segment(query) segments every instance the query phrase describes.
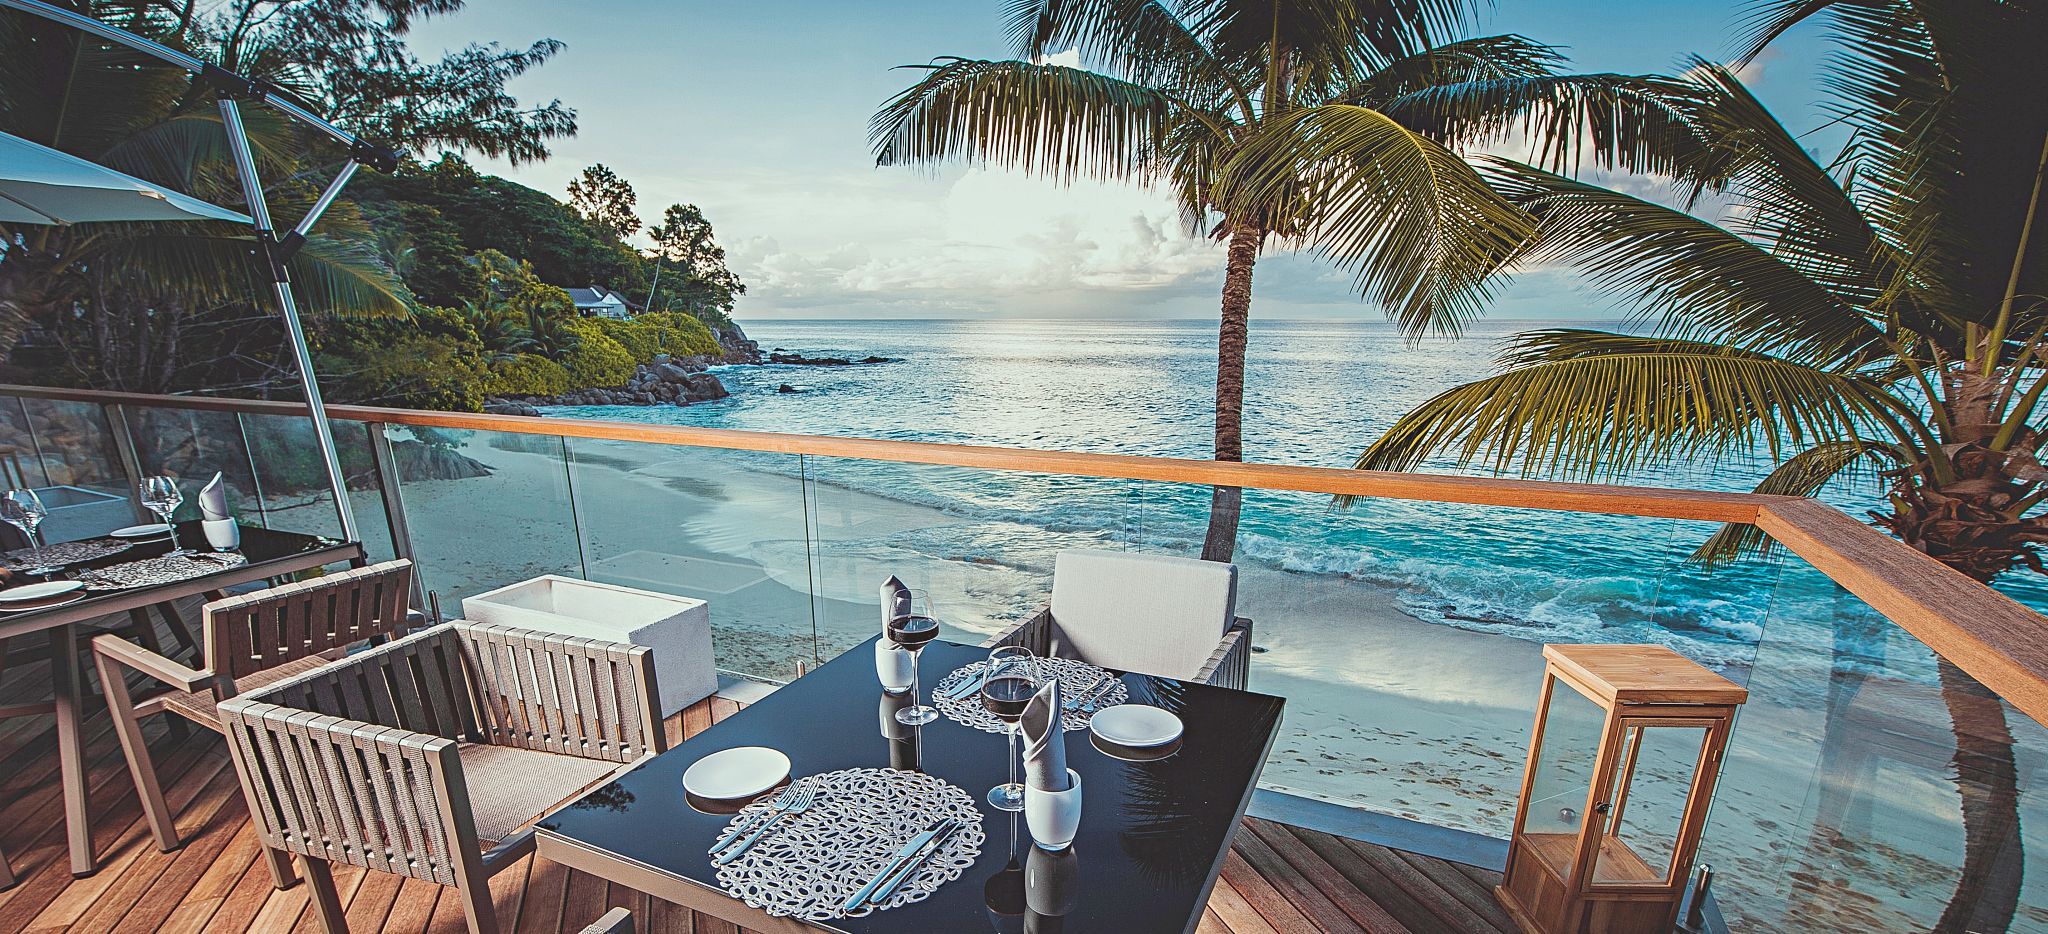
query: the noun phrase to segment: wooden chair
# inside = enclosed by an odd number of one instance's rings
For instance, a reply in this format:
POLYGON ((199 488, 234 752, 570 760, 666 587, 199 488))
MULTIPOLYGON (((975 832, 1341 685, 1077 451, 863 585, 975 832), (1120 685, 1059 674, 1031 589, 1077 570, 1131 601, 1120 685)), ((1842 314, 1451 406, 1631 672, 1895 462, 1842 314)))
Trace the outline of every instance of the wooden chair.
MULTIPOLYGON (((16 879, 3 851, 0 851, 0 891, 10 888, 15 884, 16 879)), ((627 934, 631 934, 629 929, 627 934)))
MULTIPOLYGON (((316 669, 358 642, 403 634, 414 624, 407 611, 412 562, 396 560, 211 602, 203 606, 204 669, 194 669, 109 634, 92 640, 95 663, 120 744, 158 846, 168 853, 181 844, 140 725, 141 717, 165 712, 222 733, 217 704, 242 692, 316 669), (170 685, 170 690, 136 702, 124 676, 133 670, 170 685)), ((280 889, 295 882, 287 856, 266 850, 267 868, 280 889)))
POLYGON ((1047 608, 988 642, 989 647, 1018 644, 1041 656, 1072 658, 1115 669, 1244 689, 1248 683, 1252 620, 1235 615, 1236 569, 1232 564, 1137 553, 1070 550, 1057 554, 1052 600, 1047 608))
POLYGON ((665 747, 651 650, 641 647, 484 624, 453 621, 221 703, 219 708, 263 847, 301 855, 318 915, 328 934, 347 930, 330 865, 343 863, 452 886, 461 897, 471 933, 498 931, 487 879, 533 851, 532 826, 550 811, 665 747))
POLYGON ((584 928, 579 934, 634 934, 634 925, 630 911, 622 907, 612 909, 596 921, 584 928))

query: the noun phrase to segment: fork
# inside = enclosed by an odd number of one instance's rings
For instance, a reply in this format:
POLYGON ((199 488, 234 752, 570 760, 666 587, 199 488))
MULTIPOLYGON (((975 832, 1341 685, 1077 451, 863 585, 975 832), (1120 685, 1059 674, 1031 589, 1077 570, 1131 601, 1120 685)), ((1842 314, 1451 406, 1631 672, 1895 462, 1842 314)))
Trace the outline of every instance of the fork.
POLYGON ((724 866, 737 859, 767 834, 782 817, 802 813, 810 807, 815 800, 816 790, 813 784, 806 782, 787 807, 781 806, 779 798, 775 810, 751 833, 739 842, 721 852, 712 859, 715 866, 724 866))
POLYGON ((1111 677, 1107 671, 1097 673, 1093 679, 1082 687, 1069 695, 1061 706, 1066 710, 1071 711, 1079 710, 1085 698, 1089 696, 1107 680, 1111 677))
POLYGON ((747 820, 727 831, 719 841, 711 848, 710 853, 715 854, 729 848, 746 833, 758 827, 760 822, 770 815, 793 805, 796 799, 808 782, 800 781, 785 786, 771 802, 768 810, 758 811, 750 815, 747 820))

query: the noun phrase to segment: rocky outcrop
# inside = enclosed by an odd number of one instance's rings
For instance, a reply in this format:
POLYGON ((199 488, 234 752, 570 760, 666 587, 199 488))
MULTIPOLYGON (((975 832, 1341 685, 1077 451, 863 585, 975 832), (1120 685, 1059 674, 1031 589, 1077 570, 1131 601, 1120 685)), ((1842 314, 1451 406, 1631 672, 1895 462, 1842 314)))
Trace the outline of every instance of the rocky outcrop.
POLYGON ((762 354, 758 342, 747 337, 737 324, 726 326, 710 326, 723 352, 716 362, 724 364, 758 364, 762 362, 762 354))
POLYGON ((894 362, 892 358, 877 356, 869 356, 858 360, 838 357, 807 357, 800 353, 790 352, 773 352, 768 355, 767 363, 774 364, 820 366, 845 366, 875 364, 894 362))
POLYGON ((525 397, 493 401, 486 406, 486 411, 501 411, 511 414, 541 414, 533 407, 549 405, 670 405, 683 406, 727 397, 729 393, 717 377, 704 371, 707 366, 702 357, 671 358, 659 354, 654 362, 640 365, 625 385, 617 387, 598 387, 573 390, 554 397, 525 397))
POLYGON ((446 447, 424 444, 416 440, 394 440, 391 445, 394 460, 401 481, 446 480, 488 476, 493 468, 446 447))

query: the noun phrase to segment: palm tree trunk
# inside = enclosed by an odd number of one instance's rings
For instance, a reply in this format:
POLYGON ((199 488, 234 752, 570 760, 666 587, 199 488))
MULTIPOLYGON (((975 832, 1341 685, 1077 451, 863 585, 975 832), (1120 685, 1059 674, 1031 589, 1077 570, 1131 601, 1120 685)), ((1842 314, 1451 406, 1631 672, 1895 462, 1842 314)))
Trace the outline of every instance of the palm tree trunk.
MULTIPOLYGON (((1242 417, 1245 361, 1253 268, 1263 236, 1255 227, 1234 227, 1229 242, 1220 316, 1215 411, 1214 460, 1236 462, 1242 461, 1242 417)), ((1229 562, 1234 555, 1243 491, 1236 487, 1213 487, 1211 513, 1202 555, 1204 560, 1229 562)))
POLYGON ((2008 931, 2019 899, 2023 868, 2017 805, 2016 770, 2011 735, 2000 698, 1945 659, 1938 659, 1941 693, 1951 717, 1957 748, 1952 761, 1961 798, 1964 856, 1957 888, 1933 930, 1937 934, 2008 931))

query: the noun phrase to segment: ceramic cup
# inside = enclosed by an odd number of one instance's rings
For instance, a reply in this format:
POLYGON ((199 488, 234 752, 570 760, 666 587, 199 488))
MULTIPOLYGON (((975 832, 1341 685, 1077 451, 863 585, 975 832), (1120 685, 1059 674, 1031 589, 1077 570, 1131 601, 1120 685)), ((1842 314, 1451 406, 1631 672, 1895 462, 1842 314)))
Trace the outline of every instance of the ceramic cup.
POLYGON ((913 663, 910 654, 884 638, 877 640, 875 650, 877 675, 885 690, 891 693, 902 693, 909 690, 913 679, 913 663))
POLYGON ((213 520, 202 520, 202 526, 205 537, 211 546, 218 551, 232 551, 239 547, 240 539, 238 524, 233 518, 213 520))
POLYGON ((1052 851, 1062 850, 1070 845, 1077 833, 1082 810, 1082 796, 1081 777, 1069 768, 1070 786, 1066 791, 1052 792, 1036 789, 1026 783, 1024 809, 1027 825, 1036 845, 1052 851))

